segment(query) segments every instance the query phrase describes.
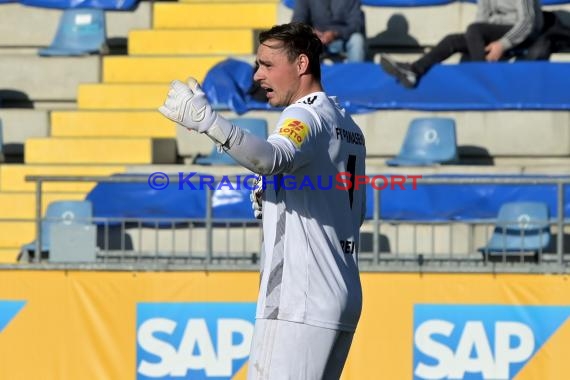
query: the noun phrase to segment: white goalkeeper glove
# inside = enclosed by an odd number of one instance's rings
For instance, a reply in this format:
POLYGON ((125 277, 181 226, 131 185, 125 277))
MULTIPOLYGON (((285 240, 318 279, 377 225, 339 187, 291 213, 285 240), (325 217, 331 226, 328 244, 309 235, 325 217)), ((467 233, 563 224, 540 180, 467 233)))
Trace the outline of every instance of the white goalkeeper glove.
POLYGON ((222 145, 226 143, 233 128, 232 124, 213 110, 205 94, 198 83, 195 78, 188 78, 187 85, 178 80, 172 82, 166 99, 163 105, 159 107, 159 112, 166 117, 190 130, 196 131, 200 133, 205 133, 215 141, 222 145))
POLYGON ((262 219, 262 198, 264 190, 263 187, 263 176, 258 175, 254 182, 253 189, 250 194, 250 199, 252 203, 252 207, 254 214, 255 219, 262 219))

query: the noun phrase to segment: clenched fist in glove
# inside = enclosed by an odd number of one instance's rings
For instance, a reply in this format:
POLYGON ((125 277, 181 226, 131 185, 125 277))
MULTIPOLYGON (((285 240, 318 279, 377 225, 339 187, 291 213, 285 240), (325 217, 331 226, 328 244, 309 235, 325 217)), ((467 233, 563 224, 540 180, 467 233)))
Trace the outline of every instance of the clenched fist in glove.
POLYGON ((205 133, 217 142, 222 145, 226 143, 233 127, 229 121, 220 116, 217 112, 213 110, 205 94, 198 83, 195 78, 189 78, 186 84, 178 80, 172 81, 166 100, 159 110, 164 116, 190 130, 194 130, 201 133, 205 133))

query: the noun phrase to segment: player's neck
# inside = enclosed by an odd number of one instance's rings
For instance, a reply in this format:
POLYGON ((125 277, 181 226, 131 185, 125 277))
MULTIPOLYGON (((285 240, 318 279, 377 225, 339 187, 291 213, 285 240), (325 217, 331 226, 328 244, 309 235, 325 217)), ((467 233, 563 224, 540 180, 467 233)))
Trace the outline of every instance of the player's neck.
POLYGON ((303 84, 299 89, 297 99, 294 100, 296 101, 312 93, 318 92, 322 92, 324 91, 322 86, 320 82, 315 80, 310 80, 303 84))

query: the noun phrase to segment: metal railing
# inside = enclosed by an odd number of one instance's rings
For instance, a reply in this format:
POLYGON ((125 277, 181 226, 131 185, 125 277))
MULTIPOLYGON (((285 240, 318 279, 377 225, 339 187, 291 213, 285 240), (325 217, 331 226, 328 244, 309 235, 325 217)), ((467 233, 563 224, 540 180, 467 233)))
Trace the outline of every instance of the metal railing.
MULTIPOLYGON (((440 178, 432 177, 415 180, 418 186, 451 185, 556 185, 557 217, 548 221, 556 232, 555 248, 533 256, 533 265, 529 265, 527 253, 505 253, 492 260, 490 256, 483 255, 475 247, 488 239, 496 221, 491 219, 455 221, 391 220, 382 217, 381 203, 382 191, 374 191, 373 200, 374 209, 372 218, 364 223, 361 236, 360 260, 363 270, 446 271, 467 271, 566 272, 570 258, 565 252, 564 231, 567 225, 564 213, 565 204, 564 186, 570 183, 570 179, 555 177, 526 178, 476 177, 440 178), (448 239, 448 249, 442 248, 441 239, 448 239), (392 244, 386 249, 386 239, 392 244), (464 232, 453 231, 463 227, 464 232), (477 231, 483 231, 481 236, 477 237, 477 231), (464 244, 461 249, 455 248, 459 244, 464 244)), ((103 232, 119 225, 119 236, 133 235, 138 241, 138 249, 124 245, 114 250, 104 243, 99 244, 98 264, 114 264, 146 265, 150 262, 183 268, 190 266, 229 268, 241 267, 256 268, 261 240, 261 232, 259 220, 214 220, 212 213, 212 198, 213 190, 206 186, 206 213, 204 219, 164 220, 136 219, 113 220, 108 218, 94 218, 93 222, 99 225, 103 235, 109 237, 103 232), (227 235, 239 229, 243 229, 242 250, 232 251, 227 244, 232 238, 227 235), (175 247, 182 238, 192 241, 201 240, 200 247, 175 247), (157 234, 154 247, 145 251, 143 240, 148 238, 151 233, 157 234), (158 245, 160 240, 167 240, 165 231, 170 231, 171 251, 162 249, 158 245), (153 223, 162 224, 171 223, 170 229, 149 227, 153 223), (219 247, 225 241, 227 247, 219 247), (251 247, 253 241, 257 249, 251 247), (227 237, 220 237, 224 232, 227 237)), ((34 259, 37 264, 41 259, 41 226, 43 184, 50 182, 84 182, 143 183, 148 181, 147 176, 115 176, 27 176, 25 180, 35 182, 36 208, 36 242, 34 259)))

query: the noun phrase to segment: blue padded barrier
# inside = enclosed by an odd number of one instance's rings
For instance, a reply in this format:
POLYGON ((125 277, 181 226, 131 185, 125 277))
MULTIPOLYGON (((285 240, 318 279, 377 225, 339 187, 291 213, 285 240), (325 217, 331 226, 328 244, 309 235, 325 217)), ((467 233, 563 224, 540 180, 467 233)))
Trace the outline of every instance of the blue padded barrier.
MULTIPOLYGON (((447 185, 433 184, 418 185, 416 190, 411 190, 411 183, 403 190, 396 188, 382 190, 380 207, 382 219, 432 221, 494 219, 504 203, 520 201, 531 202, 542 202, 547 203, 551 217, 557 217, 557 186, 545 184, 467 184, 463 185, 451 184, 447 185)), ((477 176, 451 175, 427 175, 423 178, 487 178, 491 179, 510 178, 516 179, 551 178, 563 178, 568 181, 570 177, 552 176, 486 175, 477 176)), ((370 185, 367 189, 367 206, 366 219, 372 219, 373 213, 373 195, 374 191, 370 185)), ((566 185, 564 191, 566 201, 564 211, 566 216, 570 216, 570 187, 566 185)))
MULTIPOLYGON (((121 183, 103 182, 99 183, 85 196, 93 205, 93 216, 98 219, 105 218, 111 219, 122 218, 149 218, 148 222, 141 224, 145 226, 171 227, 168 221, 160 222, 152 221, 160 219, 204 219, 206 214, 206 184, 212 176, 205 173, 196 173, 192 176, 187 178, 188 182, 183 181, 190 173, 182 173, 183 185, 179 184, 179 173, 167 173, 170 180, 169 186, 161 190, 153 189, 148 182, 138 183, 121 183)), ((251 206, 249 199, 250 189, 242 185, 247 179, 248 174, 243 174, 236 184, 227 183, 221 184, 211 182, 215 189, 212 196, 213 214, 214 219, 252 219, 251 206)), ((150 174, 116 174, 115 176, 137 177, 148 178, 150 174)), ((97 224, 117 225, 121 222, 116 220, 107 223, 97 220, 97 224)), ((254 177, 249 173, 250 178, 248 183, 252 183, 254 177)))
POLYGON ((82 8, 88 8, 108 10, 134 10, 138 4, 138 0, 19 0, 20 3, 27 6, 59 9, 82 8))
MULTIPOLYGON (((405 190, 388 187, 380 192, 380 210, 383 219, 433 221, 494 219, 504 203, 520 201, 531 202, 542 202, 547 204, 551 217, 557 217, 557 186, 541 184, 469 184, 463 185, 453 184, 447 185, 421 184, 413 191, 411 184, 406 184, 405 190)), ((206 209, 206 189, 199 186, 199 173, 191 179, 197 189, 191 190, 187 184, 180 191, 175 180, 179 177, 175 173, 170 175, 171 183, 165 190, 154 190, 146 183, 129 184, 125 183, 99 183, 85 198, 93 203, 93 217, 167 218, 204 219, 206 209)), ((249 174, 242 174, 238 181, 241 185, 239 190, 237 184, 220 186, 214 182, 213 187, 219 187, 213 194, 213 216, 215 220, 240 219, 253 219, 249 195, 250 190, 243 184, 249 174)), ((503 178, 526 179, 541 178, 546 179, 563 178, 570 181, 570 176, 563 177, 547 176, 493 175, 485 176, 440 175, 427 175, 423 178, 503 178)), ((368 184, 367 191, 367 206, 366 219, 372 219, 374 206, 373 199, 375 190, 368 184)), ((570 186, 564 188, 565 205, 565 215, 570 217, 570 186)), ((139 174, 147 178, 149 174, 139 174)), ((171 224, 163 224, 166 228, 171 224)))
MULTIPOLYGON (((348 63, 329 65, 322 65, 322 82, 327 93, 338 97, 339 102, 351 113, 363 113, 383 109, 408 109, 428 111, 481 110, 570 110, 570 99, 567 92, 570 87, 570 63, 556 62, 468 63, 437 65, 421 79, 417 88, 407 89, 396 83, 395 79, 383 72, 378 64, 368 63, 348 63)), ((240 114, 257 109, 272 110, 268 104, 255 101, 246 93, 252 81, 253 68, 249 63, 232 59, 228 59, 214 66, 208 73, 203 84, 203 88, 211 102, 220 109, 226 107, 240 114)))

